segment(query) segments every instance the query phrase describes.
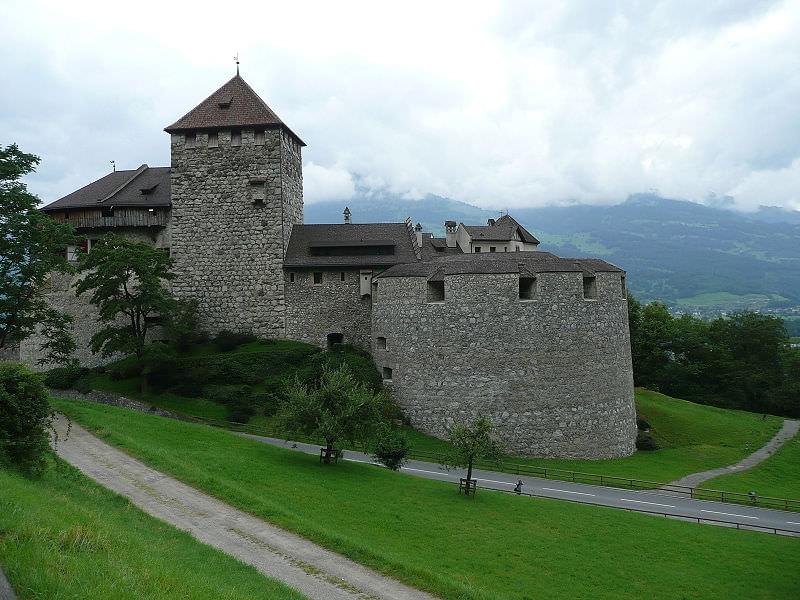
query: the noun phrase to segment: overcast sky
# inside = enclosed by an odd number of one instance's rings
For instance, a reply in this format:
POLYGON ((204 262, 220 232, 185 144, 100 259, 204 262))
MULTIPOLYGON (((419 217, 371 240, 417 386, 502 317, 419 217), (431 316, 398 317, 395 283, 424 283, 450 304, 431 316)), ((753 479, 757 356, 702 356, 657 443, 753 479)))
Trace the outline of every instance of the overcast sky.
POLYGON ((800 1, 753 0, 620 1, 420 2, 249 2, 233 0, 209 2, 49 2, 2 0, 0 7, 0 145, 14 142, 44 159, 28 186, 45 201, 54 200, 109 172, 112 158, 120 169, 169 164, 169 142, 164 129, 234 74, 233 54, 240 54, 242 76, 308 145, 304 153, 306 202, 346 198, 352 194, 356 174, 369 186, 413 196, 434 193, 492 208, 572 202, 605 203, 622 201, 629 193, 656 190, 662 195, 702 201, 730 194, 739 208, 752 209, 762 204, 800 209, 800 1))

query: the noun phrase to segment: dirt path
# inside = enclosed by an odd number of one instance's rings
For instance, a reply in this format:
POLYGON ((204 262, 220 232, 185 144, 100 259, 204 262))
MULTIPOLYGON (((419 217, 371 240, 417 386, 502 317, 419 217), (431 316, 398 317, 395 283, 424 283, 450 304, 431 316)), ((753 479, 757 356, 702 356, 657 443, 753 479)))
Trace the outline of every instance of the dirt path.
POLYGON ((102 485, 126 497, 150 515, 188 532, 202 542, 217 548, 256 568, 265 575, 281 581, 314 600, 434 600, 433 596, 416 590, 362 566, 295 535, 236 509, 147 466, 100 440, 73 422, 68 436, 66 418, 60 417, 56 425, 60 437, 57 452, 65 460, 102 485))
POLYGON ((782 427, 768 443, 735 464, 688 475, 667 485, 698 487, 704 482, 717 476, 739 472, 749 469, 763 461, 770 456, 785 443, 797 434, 800 429, 800 421, 785 419, 782 427))

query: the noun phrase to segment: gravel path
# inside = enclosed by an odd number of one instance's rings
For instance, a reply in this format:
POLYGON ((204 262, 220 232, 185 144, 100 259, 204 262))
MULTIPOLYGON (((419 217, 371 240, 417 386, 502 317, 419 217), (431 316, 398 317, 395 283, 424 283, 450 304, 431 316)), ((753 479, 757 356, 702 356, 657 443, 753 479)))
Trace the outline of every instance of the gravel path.
POLYGON ((785 419, 782 427, 768 443, 759 449, 733 465, 718 468, 688 475, 669 484, 691 487, 696 487, 708 480, 721 475, 739 472, 751 468, 763 461, 770 456, 785 443, 797 434, 800 429, 800 421, 785 419))
POLYGON ((232 507, 147 466, 100 440, 73 422, 67 437, 67 421, 62 415, 55 425, 61 439, 57 447, 57 454, 102 485, 126 497, 150 515, 188 532, 202 542, 217 548, 256 568, 265 575, 281 581, 313 600, 434 600, 433 596, 416 590, 353 562, 306 540, 232 507))

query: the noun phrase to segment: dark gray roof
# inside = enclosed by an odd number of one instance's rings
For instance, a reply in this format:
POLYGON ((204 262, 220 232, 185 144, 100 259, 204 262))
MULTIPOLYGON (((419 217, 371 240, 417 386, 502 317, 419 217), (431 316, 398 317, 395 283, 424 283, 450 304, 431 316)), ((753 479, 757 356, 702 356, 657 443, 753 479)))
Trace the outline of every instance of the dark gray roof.
POLYGON ((277 115, 238 74, 209 96, 194 108, 164 130, 170 133, 191 130, 215 130, 223 128, 254 126, 273 127, 282 127, 291 133, 301 145, 305 146, 304 142, 286 126, 277 115))
POLYGON ((92 208, 116 206, 166 207, 171 206, 170 187, 170 167, 149 167, 145 164, 134 170, 124 170, 111 173, 41 208, 44 212, 76 208, 92 208))
POLYGON ((378 277, 437 277, 445 275, 475 274, 528 273, 532 274, 548 272, 582 272, 588 274, 599 272, 623 272, 618 267, 599 259, 570 259, 560 258, 548 252, 516 252, 512 253, 486 253, 451 255, 446 255, 440 258, 409 264, 397 265, 381 273, 378 277))
POLYGON ((435 238, 430 234, 423 234, 422 254, 423 260, 433 259, 433 258, 450 254, 463 254, 463 251, 457 246, 454 248, 448 248, 446 242, 446 238, 435 238))
POLYGON ((507 241, 513 239, 514 234, 517 229, 523 242, 534 244, 538 244, 539 240, 537 239, 514 219, 509 215, 505 215, 496 220, 493 225, 475 226, 470 226, 461 224, 466 230, 474 241, 507 241))
POLYGON ((356 267, 389 266, 397 264, 417 261, 408 228, 405 223, 374 223, 372 224, 326 224, 294 225, 284 260, 285 267, 356 267), (367 245, 394 246, 394 254, 334 256, 313 256, 310 251, 312 247, 358 247, 367 245))

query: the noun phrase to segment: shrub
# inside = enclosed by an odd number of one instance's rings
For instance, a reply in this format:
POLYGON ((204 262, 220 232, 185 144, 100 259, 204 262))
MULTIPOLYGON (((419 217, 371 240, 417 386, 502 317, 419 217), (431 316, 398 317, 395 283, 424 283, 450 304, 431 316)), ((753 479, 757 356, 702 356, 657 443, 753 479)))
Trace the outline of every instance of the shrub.
POLYGON ((112 380, 117 381, 137 377, 141 374, 143 366, 141 362, 135 357, 128 357, 106 366, 106 370, 112 380))
POLYGON ((44 379, 44 384, 48 387, 56 389, 75 389, 76 382, 85 377, 89 373, 88 369, 81 368, 76 365, 71 365, 66 367, 60 367, 52 369, 45 374, 44 379))
POLYGON ((651 429, 651 425, 647 421, 640 417, 637 417, 636 424, 637 422, 637 429, 640 431, 648 431, 651 429))
POLYGON ((75 390, 81 393, 87 393, 91 392, 93 388, 91 379, 89 371, 77 380, 76 380, 72 387, 75 390))
POLYGON ((637 435, 636 442, 636 449, 644 451, 650 451, 657 450, 658 447, 652 435, 648 432, 643 431, 639 431, 637 435))
POLYGON ((374 454, 375 459, 388 468, 394 471, 398 470, 407 462, 406 458, 410 449, 407 437, 400 430, 387 428, 380 432, 375 448, 374 454))
POLYGON ((46 389, 41 376, 33 373, 20 364, 0 364, 0 461, 27 474, 40 474, 46 466, 45 456, 49 450, 49 437, 52 427, 54 416, 48 402, 46 389))
POLYGON ((251 397, 253 406, 259 414, 266 416, 273 416, 277 414, 282 399, 280 395, 271 391, 258 391, 253 393, 251 397))
POLYGON ((204 388, 203 394, 206 399, 222 404, 229 405, 234 405, 239 403, 243 398, 252 401, 252 392, 250 386, 244 385, 209 385, 204 388))
POLYGON ((313 355, 308 362, 308 366, 299 374, 300 379, 307 385, 314 386, 320 383, 324 369, 336 370, 346 365, 356 381, 366 386, 375 393, 383 390, 382 379, 372 358, 366 351, 351 345, 342 344, 337 346, 334 350, 313 355))
POLYGON ((250 418, 256 414, 256 410, 250 398, 243 397, 235 400, 226 406, 227 412, 227 420, 232 422, 245 424, 249 422, 250 418))
POLYGON ((221 352, 227 352, 233 350, 246 343, 256 341, 258 338, 251 333, 235 332, 225 330, 218 333, 213 342, 216 348, 221 352))
POLYGON ((175 383, 179 374, 176 364, 174 350, 162 342, 154 342, 146 347, 142 363, 142 375, 144 382, 146 388, 152 387, 155 391, 163 391, 175 383))

